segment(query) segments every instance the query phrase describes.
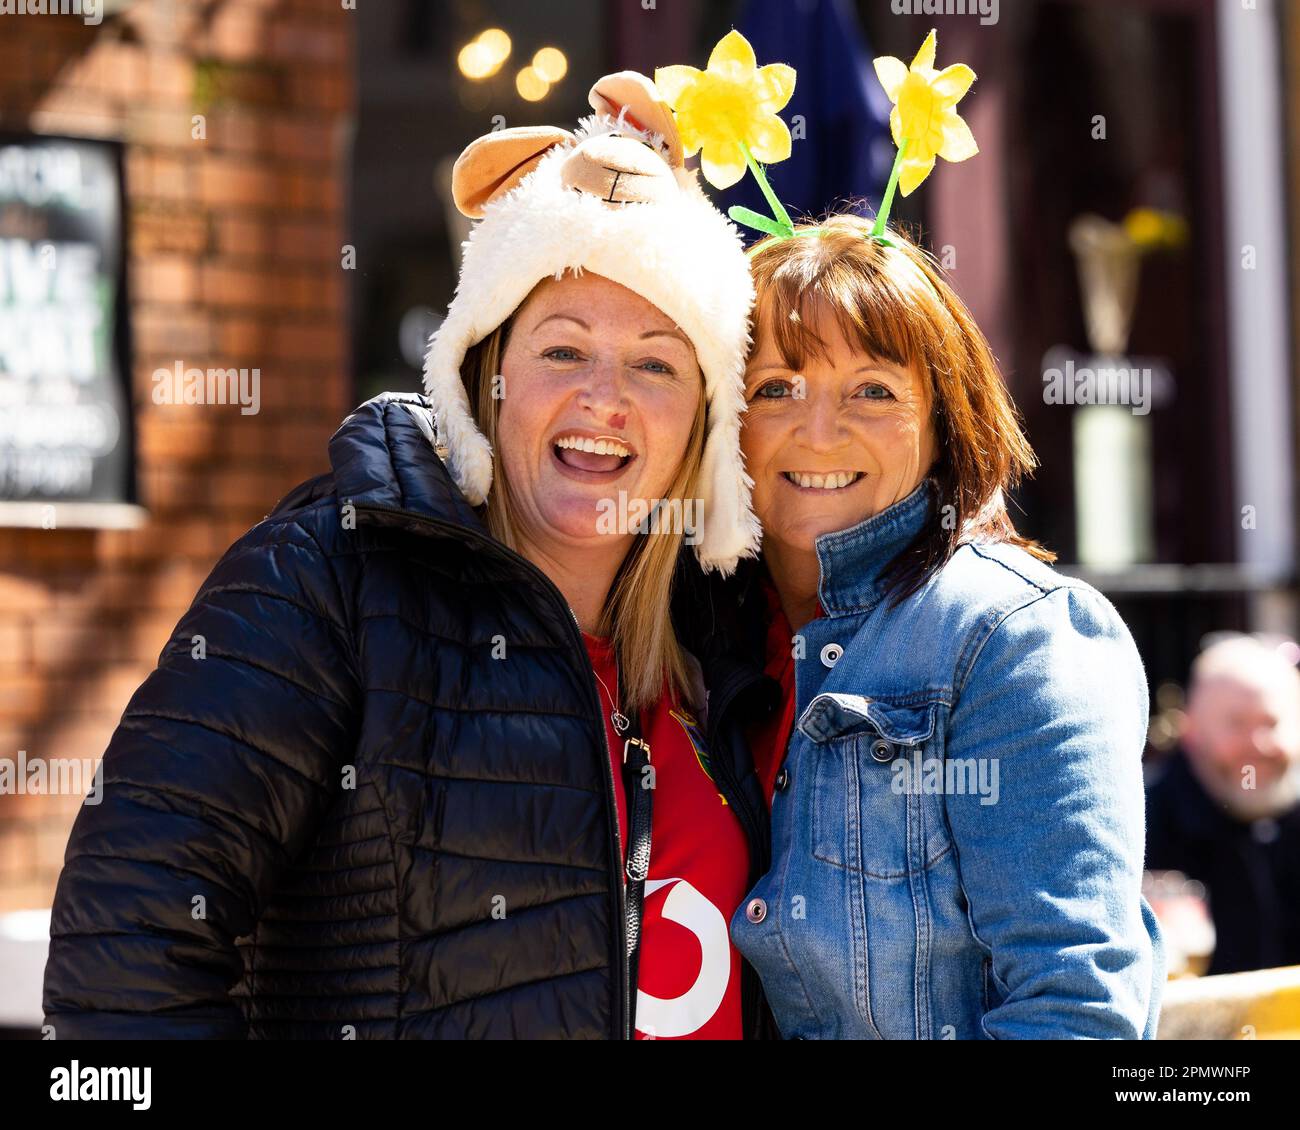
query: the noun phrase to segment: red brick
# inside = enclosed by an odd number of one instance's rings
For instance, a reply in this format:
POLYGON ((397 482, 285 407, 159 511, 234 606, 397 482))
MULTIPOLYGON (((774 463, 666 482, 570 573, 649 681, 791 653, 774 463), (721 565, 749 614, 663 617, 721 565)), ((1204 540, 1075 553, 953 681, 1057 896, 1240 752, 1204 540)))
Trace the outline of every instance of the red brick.
POLYGON ((275 21, 270 32, 270 51, 277 57, 292 61, 331 65, 344 63, 348 50, 348 39, 341 28, 327 27, 318 17, 309 22, 298 20, 290 21, 282 19, 275 21))
POLYGON ((51 607, 53 599, 48 585, 44 579, 20 575, 10 571, 0 573, 0 609, 17 609, 32 614, 44 612, 51 607))
POLYGON ((31 661, 31 627, 27 618, 10 615, 4 615, 0 620, 0 667, 21 667, 31 661))
MULTIPOLYGON (((29 881, 37 866, 37 839, 33 822, 11 820, 0 820, 0 885, 6 887, 29 881)), ((33 798, 16 797, 11 801, 7 801, 7 807, 17 808, 20 802, 25 810, 33 798)), ((16 753, 0 747, 0 757, 16 758, 16 753)), ((0 814, 4 813, 6 809, 0 809, 0 814)))
POLYGON ((204 265, 202 272, 202 291, 205 302, 217 307, 247 307, 263 309, 283 305, 284 301, 272 276, 267 273, 230 265, 225 260, 204 265))
POLYGON ((201 255, 209 249, 212 239, 208 216, 198 208, 182 203, 133 200, 130 223, 132 252, 140 256, 174 253, 189 257, 201 255))
POLYGON ((228 358, 267 360, 271 350, 272 333, 266 321, 251 314, 225 316, 218 324, 217 343, 219 352, 228 358))
POLYGON ((197 143, 194 133, 194 110, 185 104, 162 106, 154 104, 129 103, 124 112, 124 132, 127 139, 135 145, 167 149, 190 146, 197 143))
POLYGON ((149 94, 163 100, 184 101, 192 97, 195 75, 192 61, 180 55, 148 54, 146 60, 144 80, 149 94))
MULTIPOLYGON (((188 513, 196 506, 207 506, 206 492, 202 489, 194 474, 187 471, 178 470, 173 466, 143 468, 140 477, 143 504, 151 509, 157 509, 159 521, 174 521, 173 511, 180 509, 188 513)), ((197 406, 174 406, 173 412, 205 412, 218 410, 218 406, 197 406)))
POLYGON ((307 323, 278 322, 274 329, 272 352, 277 359, 302 362, 343 363, 347 356, 347 338, 345 328, 337 322, 332 320, 307 323))
POLYGON ((117 96, 136 99, 146 73, 146 59, 144 49, 138 45, 122 41, 105 40, 97 43, 95 52, 103 68, 105 90, 117 96))
POLYGON ((322 118, 315 112, 291 115, 278 115, 271 125, 271 133, 274 150, 282 159, 328 165, 338 160, 340 146, 338 124, 322 118))
POLYGON ((207 51, 211 56, 226 61, 248 61, 260 57, 264 51, 268 31, 266 14, 250 6, 235 4, 226 4, 217 8, 211 20, 206 46, 207 51))
POLYGON ((80 623, 73 621, 36 619, 32 626, 32 646, 33 664, 39 670, 53 670, 66 671, 84 668, 97 668, 123 658, 115 628, 111 621, 98 620, 92 623, 80 623))
POLYGON ((214 153, 207 155, 201 166, 201 198, 212 204, 260 207, 272 207, 279 203, 282 195, 281 178, 274 169, 251 162, 245 158, 225 156, 214 153))
POLYGON ((86 713, 102 713, 106 711, 123 711, 136 690, 152 670, 154 666, 143 664, 119 664, 95 673, 69 676, 47 677, 42 683, 55 692, 58 701, 65 704, 63 708, 74 717, 86 713))
POLYGON ((178 418, 165 418, 157 414, 141 416, 137 432, 137 449, 142 460, 148 463, 191 462, 203 459, 214 447, 218 430, 217 421, 211 418, 192 414, 178 418))
POLYGON ((156 255, 132 260, 131 273, 134 297, 137 302, 155 302, 168 305, 191 304, 200 298, 200 276, 193 261, 186 257, 171 255, 156 255))
POLYGON ((0 671, 0 716, 11 721, 25 722, 34 720, 42 716, 48 704, 51 690, 46 681, 30 671, 22 672, 0 671))
POLYGON ((133 319, 132 331, 135 348, 143 354, 169 354, 178 358, 197 353, 207 353, 212 349, 214 337, 214 325, 203 306, 180 310, 172 309, 164 310, 147 306, 139 308, 133 319))
POLYGON ((268 476, 260 470, 249 471, 238 468, 227 468, 212 482, 212 495, 214 503, 220 508, 235 507, 263 508, 262 513, 268 513, 283 492, 277 493, 276 489, 268 480, 268 476))
POLYGON ((222 454, 232 461, 238 461, 239 466, 246 467, 275 463, 279 458, 278 433, 273 422, 260 413, 242 418, 239 424, 224 429, 222 439, 222 454))
POLYGON ((215 248, 221 255, 247 259, 262 259, 281 255, 276 239, 277 225, 268 219, 258 218, 244 214, 219 216, 215 221, 215 248))

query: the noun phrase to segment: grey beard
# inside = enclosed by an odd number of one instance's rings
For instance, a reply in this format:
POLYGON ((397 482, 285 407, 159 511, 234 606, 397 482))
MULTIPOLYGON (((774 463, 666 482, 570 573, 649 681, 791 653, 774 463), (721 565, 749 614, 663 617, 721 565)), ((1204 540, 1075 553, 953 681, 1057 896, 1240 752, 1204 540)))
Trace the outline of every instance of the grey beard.
POLYGON ((1238 785, 1226 787, 1218 781, 1213 782, 1210 787, 1211 795, 1226 807, 1231 815, 1240 821, 1247 822, 1267 817, 1276 818, 1291 810, 1300 802, 1300 764, 1288 770, 1278 781, 1266 788, 1250 790, 1242 788, 1238 785))

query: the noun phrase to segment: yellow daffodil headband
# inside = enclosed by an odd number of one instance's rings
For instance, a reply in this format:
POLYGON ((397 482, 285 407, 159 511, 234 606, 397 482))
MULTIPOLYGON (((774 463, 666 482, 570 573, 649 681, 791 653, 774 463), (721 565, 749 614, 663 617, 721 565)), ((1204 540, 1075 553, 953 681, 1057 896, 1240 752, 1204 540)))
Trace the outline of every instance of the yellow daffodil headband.
MULTIPOLYGON (((759 67, 751 44, 734 29, 714 47, 705 72, 686 65, 657 68, 654 81, 674 113, 686 158, 700 153, 702 175, 714 188, 727 189, 741 180, 747 168, 752 172, 772 212, 771 218, 742 207, 730 207, 728 215, 736 222, 776 238, 791 238, 796 234, 792 220, 768 182, 763 166, 786 160, 792 152, 791 133, 779 114, 793 95, 797 73, 789 65, 774 63, 759 67)), ((966 160, 979 152, 972 133, 955 108, 977 77, 969 66, 958 64, 936 71, 937 33, 932 29, 909 67, 897 58, 885 56, 874 59, 875 72, 894 106, 889 122, 898 152, 871 237, 889 245, 886 230, 897 188, 907 197, 930 175, 939 156, 952 163, 966 160)))

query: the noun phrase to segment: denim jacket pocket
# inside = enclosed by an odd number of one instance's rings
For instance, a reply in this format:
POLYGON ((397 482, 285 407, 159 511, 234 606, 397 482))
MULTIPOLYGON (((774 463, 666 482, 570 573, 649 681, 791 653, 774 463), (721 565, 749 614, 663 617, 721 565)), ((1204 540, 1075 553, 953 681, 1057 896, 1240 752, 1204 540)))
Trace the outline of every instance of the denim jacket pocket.
POLYGON ((812 853, 819 860, 879 879, 896 879, 925 870, 948 851, 951 844, 941 796, 926 792, 917 779, 919 766, 926 758, 942 758, 941 722, 946 706, 940 699, 892 701, 871 696, 841 693, 817 695, 799 720, 799 731, 810 741, 814 772, 811 821, 812 853))

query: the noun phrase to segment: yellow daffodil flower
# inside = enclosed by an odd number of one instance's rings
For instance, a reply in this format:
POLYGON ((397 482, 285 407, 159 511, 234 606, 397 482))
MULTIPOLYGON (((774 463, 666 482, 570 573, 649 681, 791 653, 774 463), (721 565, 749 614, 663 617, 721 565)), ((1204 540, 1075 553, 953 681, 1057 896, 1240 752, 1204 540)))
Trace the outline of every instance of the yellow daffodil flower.
POLYGON ((954 108, 976 79, 974 71, 964 64, 955 64, 941 71, 935 69, 937 34, 932 30, 909 67, 895 57, 879 57, 874 60, 876 74, 894 106, 890 120, 893 139, 901 151, 907 141, 898 183, 904 196, 909 195, 931 174, 938 156, 950 162, 965 161, 980 151, 967 124, 954 108))
POLYGON ((1186 221, 1175 213, 1148 208, 1135 208, 1124 218, 1123 225, 1130 240, 1141 250, 1175 249, 1186 244, 1188 234, 1186 221))
POLYGON ((657 68, 654 82, 674 112, 686 158, 701 152, 701 170, 706 180, 717 189, 727 189, 741 180, 747 170, 746 145, 755 160, 770 164, 789 158, 792 146, 790 131, 778 114, 792 96, 795 84, 795 70, 779 62, 759 68, 753 48, 743 35, 733 29, 713 48, 706 71, 683 65, 657 68))

